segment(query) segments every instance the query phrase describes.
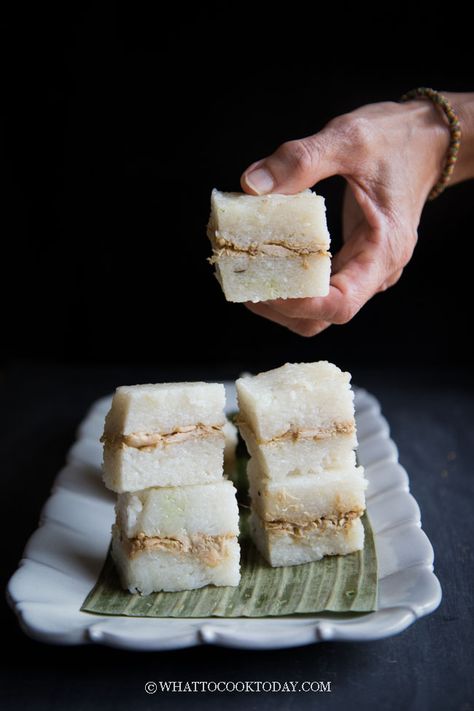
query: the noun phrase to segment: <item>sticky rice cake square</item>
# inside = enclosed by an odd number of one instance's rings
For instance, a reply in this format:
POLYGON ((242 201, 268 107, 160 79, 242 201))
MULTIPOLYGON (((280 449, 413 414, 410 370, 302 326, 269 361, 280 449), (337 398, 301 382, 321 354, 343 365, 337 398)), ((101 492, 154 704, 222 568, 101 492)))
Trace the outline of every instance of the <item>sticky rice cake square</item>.
POLYGON ((239 535, 239 514, 235 489, 231 481, 222 480, 213 484, 152 488, 137 492, 120 494, 117 499, 116 510, 116 521, 125 537, 134 538, 141 534, 148 537, 169 537, 178 539, 200 533, 213 536, 228 534, 239 535))
POLYGON ((227 300, 235 303, 268 301, 276 299, 320 297, 328 296, 331 266, 330 258, 326 252, 319 252, 302 257, 275 246, 265 254, 255 255, 240 253, 231 254, 223 252, 215 261, 215 274, 227 300))
POLYGON ((326 555, 345 555, 363 549, 364 543, 364 529, 360 518, 351 519, 344 525, 325 522, 319 526, 312 525, 300 526, 291 523, 283 524, 264 523, 255 512, 251 511, 249 522, 250 535, 257 548, 272 567, 288 566, 301 564, 319 560, 326 555))
POLYGON ((117 389, 112 402, 112 406, 106 418, 103 438, 104 446, 103 475, 105 485, 116 492, 135 491, 154 486, 173 486, 205 483, 220 480, 223 470, 224 436, 223 429, 226 419, 224 414, 225 392, 223 384, 195 383, 173 383, 149 385, 123 386, 117 389))
POLYGON ((140 592, 145 596, 153 592, 191 590, 211 584, 217 586, 237 586, 240 579, 240 547, 236 536, 209 537, 203 540, 196 536, 184 543, 173 539, 145 539, 143 547, 133 548, 129 541, 115 524, 112 535, 112 554, 122 585, 132 593, 140 592))
POLYGON ((296 439, 301 438, 310 438, 321 439, 338 434, 349 434, 355 431, 353 392, 350 386, 350 374, 342 371, 336 366, 326 361, 312 363, 286 364, 276 369, 253 376, 240 377, 236 382, 239 407, 239 417, 253 432, 259 445, 278 438, 296 439))
POLYGON ((133 445, 133 434, 138 442, 141 434, 171 434, 182 428, 200 425, 210 427, 222 427, 226 420, 224 413, 225 399, 225 390, 223 384, 199 382, 183 382, 177 383, 147 384, 117 387, 113 397, 111 409, 106 416, 104 434, 106 440, 115 436, 128 436, 133 445))
POLYGON ((224 192, 214 189, 211 195, 211 213, 208 226, 208 233, 211 240, 222 240, 241 249, 268 244, 275 245, 281 244, 293 247, 313 247, 327 250, 331 244, 326 222, 324 198, 308 189, 293 195, 272 194, 257 196, 234 192, 224 192))
POLYGON ((309 190, 293 195, 274 194, 262 196, 254 196, 241 193, 224 193, 213 189, 211 197, 211 213, 207 230, 213 249, 213 256, 210 261, 216 265, 216 275, 222 287, 227 300, 235 302, 251 301, 255 302, 279 298, 299 298, 313 296, 325 296, 329 292, 330 264, 329 246, 330 240, 326 222, 324 199, 309 190))
POLYGON ((265 443, 259 444, 252 430, 245 423, 240 423, 239 428, 250 455, 257 461, 263 475, 275 481, 291 476, 317 474, 335 469, 347 469, 355 466, 356 460, 355 449, 357 445, 357 437, 355 431, 344 434, 339 434, 319 439, 311 438, 290 438, 278 439, 265 443))
POLYGON ((252 508, 263 521, 286 521, 294 523, 307 523, 322 518, 330 518, 338 520, 348 512, 360 517, 365 509, 365 491, 367 486, 362 467, 353 466, 345 470, 335 470, 330 473, 313 474, 289 477, 283 480, 273 481, 263 476, 255 460, 251 459, 248 464, 247 470, 252 508))
POLYGON ((221 481, 223 474, 224 444, 224 434, 216 432, 212 435, 193 437, 171 444, 139 448, 123 445, 105 445, 103 455, 103 481, 108 488, 117 493, 133 492, 152 487, 169 487, 211 483, 221 481))

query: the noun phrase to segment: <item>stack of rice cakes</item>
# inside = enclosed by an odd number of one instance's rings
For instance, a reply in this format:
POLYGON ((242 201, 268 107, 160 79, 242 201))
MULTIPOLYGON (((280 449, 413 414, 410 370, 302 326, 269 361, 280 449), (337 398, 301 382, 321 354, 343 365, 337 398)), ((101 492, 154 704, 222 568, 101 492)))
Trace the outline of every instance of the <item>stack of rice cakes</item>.
POLYGON ((112 554, 124 587, 133 592, 175 591, 199 588, 208 584, 219 586, 237 586, 240 578, 240 549, 237 537, 239 530, 236 490, 231 482, 223 478, 225 403, 224 385, 196 382, 147 385, 123 386, 116 390, 110 410, 106 418, 104 434, 104 483, 117 494, 116 521, 113 527, 112 554))
POLYGON ((365 490, 367 485, 362 468, 356 464, 355 450, 357 442, 350 374, 343 372, 333 364, 323 361, 315 363, 289 364, 256 376, 241 377, 236 383, 239 403, 239 428, 251 456, 247 469, 251 496, 250 531, 256 546, 272 566, 286 566, 316 561, 326 555, 347 554, 364 548, 364 531, 361 517, 365 509, 365 490))

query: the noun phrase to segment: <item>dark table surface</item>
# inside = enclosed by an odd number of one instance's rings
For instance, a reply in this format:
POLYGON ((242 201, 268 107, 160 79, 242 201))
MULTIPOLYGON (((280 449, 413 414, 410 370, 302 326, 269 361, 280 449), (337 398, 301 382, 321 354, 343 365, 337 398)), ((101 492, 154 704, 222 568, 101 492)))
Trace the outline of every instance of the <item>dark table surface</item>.
MULTIPOLYGON (((355 368, 353 381, 378 396, 400 452, 400 460, 409 473, 413 493, 421 507, 423 526, 435 549, 435 570, 444 591, 439 609, 394 638, 368 643, 326 643, 288 650, 256 652, 207 647, 160 653, 136 653, 92 646, 54 647, 31 640, 20 630, 14 615, 4 602, 2 609, 1 709, 116 709, 219 708, 225 703, 227 708, 269 709, 346 708, 474 711, 473 597, 474 583, 474 378, 472 372, 455 368, 355 368), (147 680, 331 681, 332 693, 170 693, 147 696, 143 689, 147 680)), ((0 372, 0 448, 3 494, 2 576, 5 584, 15 569, 27 539, 36 527, 40 509, 75 437, 75 430, 93 400, 122 383, 204 378, 217 380, 239 374, 238 365, 225 368, 65 366, 18 364, 0 372)))

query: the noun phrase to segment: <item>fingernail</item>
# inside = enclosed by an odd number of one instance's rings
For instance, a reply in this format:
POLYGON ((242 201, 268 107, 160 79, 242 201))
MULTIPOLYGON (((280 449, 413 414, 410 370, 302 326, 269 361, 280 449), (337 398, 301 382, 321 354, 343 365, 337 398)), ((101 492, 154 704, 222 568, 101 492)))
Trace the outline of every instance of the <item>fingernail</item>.
POLYGON ((270 172, 263 168, 257 168, 246 175, 245 180, 248 186, 259 195, 268 193, 274 188, 274 181, 270 172))

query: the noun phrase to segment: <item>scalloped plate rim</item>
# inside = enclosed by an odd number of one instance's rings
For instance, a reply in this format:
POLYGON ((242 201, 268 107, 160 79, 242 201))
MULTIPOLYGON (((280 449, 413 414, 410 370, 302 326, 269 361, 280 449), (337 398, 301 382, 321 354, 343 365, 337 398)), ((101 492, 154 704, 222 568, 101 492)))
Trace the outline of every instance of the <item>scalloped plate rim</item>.
MULTIPOLYGON (((355 388, 356 417, 360 412, 368 435, 359 440, 370 451, 382 451, 382 457, 368 466, 367 475, 369 479, 389 465, 394 465, 400 479, 393 475, 393 485, 386 484, 367 499, 369 517, 372 499, 379 508, 384 499, 396 494, 399 502, 406 501, 407 517, 391 523, 387 509, 388 518, 380 532, 379 547, 389 547, 393 540, 395 554, 406 529, 420 547, 420 559, 379 578, 386 585, 396 586, 402 577, 412 577, 420 573, 425 588, 412 591, 414 596, 371 613, 350 618, 322 613, 312 616, 268 618, 136 618, 93 614, 79 611, 84 595, 77 600, 67 599, 62 605, 57 602, 29 599, 24 588, 35 589, 34 582, 44 586, 47 574, 41 570, 54 570, 69 581, 83 578, 37 558, 51 554, 42 541, 54 527, 63 528, 70 536, 85 539, 94 532, 58 520, 54 514, 55 505, 60 510, 61 497, 71 500, 77 497, 84 506, 92 496, 88 490, 82 491, 80 480, 77 491, 62 485, 65 470, 72 469, 72 476, 84 469, 93 470, 96 463, 86 461, 97 442, 90 434, 95 422, 99 424, 110 402, 110 397, 103 397, 93 403, 88 413, 77 429, 77 437, 42 509, 39 526, 28 541, 17 570, 10 579, 7 590, 7 600, 18 616, 22 630, 32 638, 48 643, 70 645, 91 643, 132 650, 155 651, 184 648, 204 644, 209 644, 242 649, 271 649, 295 647, 323 641, 366 641, 384 638, 401 632, 421 617, 434 611, 441 602, 441 586, 433 571, 433 548, 421 526, 418 504, 410 492, 406 472, 398 462, 398 449, 390 437, 389 424, 383 415, 378 400, 364 389, 355 388)), ((228 400, 235 401, 235 387, 227 381, 228 400)), ((112 507, 107 501, 92 498, 95 506, 112 507)), ((103 546, 105 551, 108 545, 108 535, 104 528, 103 546)))

